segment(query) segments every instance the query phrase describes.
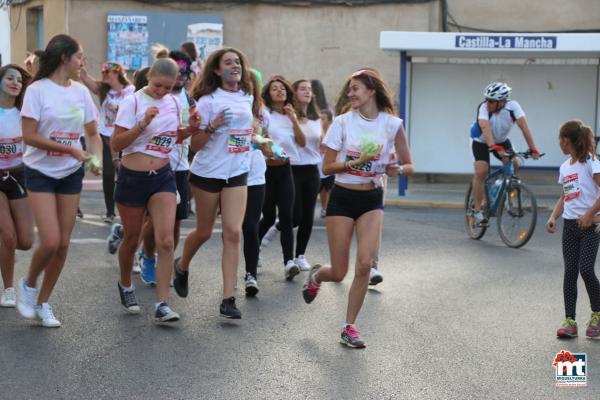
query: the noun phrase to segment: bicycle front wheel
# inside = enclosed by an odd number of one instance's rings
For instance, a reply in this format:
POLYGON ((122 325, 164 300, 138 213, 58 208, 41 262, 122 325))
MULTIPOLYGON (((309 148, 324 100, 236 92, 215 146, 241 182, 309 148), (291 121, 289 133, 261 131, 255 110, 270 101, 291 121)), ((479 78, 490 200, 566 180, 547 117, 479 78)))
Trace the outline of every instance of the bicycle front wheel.
MULTIPOLYGON (((475 223, 473 216, 474 203, 472 195, 472 185, 470 185, 467 192, 465 200, 465 224, 468 235, 473 239, 476 240, 480 239, 485 233, 488 225, 479 225, 475 223)), ((485 216, 489 216, 488 207, 489 202, 488 200, 487 191, 485 191, 485 203, 481 206, 485 216)))
POLYGON ((503 194, 497 213, 497 222, 499 235, 504 243, 509 247, 518 248, 523 246, 529 241, 533 234, 535 229, 537 218, 537 203, 534 194, 526 186, 521 183, 515 182, 510 182, 503 194))

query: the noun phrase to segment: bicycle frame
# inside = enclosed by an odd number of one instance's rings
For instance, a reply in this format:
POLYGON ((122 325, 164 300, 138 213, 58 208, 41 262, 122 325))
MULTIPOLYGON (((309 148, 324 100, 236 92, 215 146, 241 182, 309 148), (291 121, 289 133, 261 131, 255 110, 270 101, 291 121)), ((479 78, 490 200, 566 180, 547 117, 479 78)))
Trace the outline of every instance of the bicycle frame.
POLYGON ((489 217, 495 217, 503 194, 504 194, 508 185, 511 180, 518 180, 514 173, 513 159, 510 159, 508 163, 490 172, 485 179, 485 186, 490 204, 488 205, 489 217), (495 199, 492 195, 491 190, 496 180, 501 174, 505 176, 501 185, 496 194, 495 199))

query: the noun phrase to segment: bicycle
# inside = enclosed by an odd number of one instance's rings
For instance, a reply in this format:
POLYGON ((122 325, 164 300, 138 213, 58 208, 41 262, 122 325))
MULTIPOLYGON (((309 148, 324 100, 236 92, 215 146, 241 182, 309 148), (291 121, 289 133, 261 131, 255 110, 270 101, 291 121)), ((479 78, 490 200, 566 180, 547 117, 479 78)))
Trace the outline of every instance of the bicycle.
POLYGON ((504 152, 509 161, 506 165, 489 172, 485 179, 485 199, 481 209, 488 220, 488 224, 476 224, 473 215, 472 184, 470 185, 465 197, 466 225, 467 232, 472 239, 477 240, 483 237, 489 225, 490 217, 497 217, 498 232, 503 242, 509 247, 516 248, 524 246, 530 239, 534 232, 537 220, 537 202, 534 194, 514 173, 513 158, 527 159, 531 157, 531 151, 526 152, 504 152))

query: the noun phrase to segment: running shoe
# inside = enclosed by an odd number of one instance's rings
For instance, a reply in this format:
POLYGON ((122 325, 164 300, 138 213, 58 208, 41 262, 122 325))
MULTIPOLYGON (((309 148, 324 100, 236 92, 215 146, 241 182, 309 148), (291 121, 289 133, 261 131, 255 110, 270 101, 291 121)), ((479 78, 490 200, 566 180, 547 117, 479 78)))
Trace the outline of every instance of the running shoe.
POLYGON ((558 337, 563 338, 576 337, 578 336, 577 329, 577 324, 575 320, 573 319, 567 318, 561 325, 556 334, 557 336, 558 337))
POLYGON ((292 260, 288 260, 284 268, 285 280, 289 281, 293 280, 294 277, 300 273, 300 269, 298 265, 292 260))
POLYGON ((140 278, 141 278, 142 282, 148 286, 152 286, 156 285, 156 257, 148 258, 144 256, 142 258, 142 262, 140 278))
POLYGON ((326 216, 326 210, 324 209, 323 208, 320 212, 320 218, 325 218, 326 216))
POLYGON ((55 318, 53 313, 52 306, 48 303, 43 303, 36 306, 35 309, 37 318, 41 321, 43 327, 52 328, 56 328, 61 326, 61 322, 55 318))
POLYGON ((128 290, 123 289, 120 283, 118 283, 118 287, 121 303, 128 313, 135 314, 140 313, 140 308, 136 297, 135 292, 133 285, 132 284, 132 289, 128 290))
POLYGON ((373 286, 378 284, 382 282, 383 281, 383 277, 381 273, 378 270, 377 266, 372 266, 370 270, 370 272, 369 285, 373 286))
POLYGON ((316 297, 320 289, 321 285, 315 282, 313 278, 316 273, 322 266, 316 263, 311 269, 307 279, 307 283, 303 287, 302 294, 304 299, 307 304, 310 304, 316 297))
POLYGON ((155 322, 177 322, 180 318, 179 314, 174 311, 170 308, 166 302, 162 302, 156 307, 155 316, 155 322))
POLYGON ((16 292, 14 288, 13 287, 9 287, 4 290, 0 298, 0 307, 11 308, 16 307, 16 292))
POLYGON ((35 309, 37 298, 39 291, 37 288, 31 288, 27 286, 26 287, 25 278, 19 279, 19 290, 17 298, 17 308, 20 314, 25 318, 30 319, 34 319, 36 316, 36 311, 35 309))
POLYGON ((310 271, 311 267, 310 263, 307 260, 304 255, 299 255, 298 257, 293 260, 296 265, 298 265, 301 271, 310 271))
POLYGON ((178 267, 180 258, 176 258, 174 261, 174 274, 173 285, 176 292, 179 296, 183 298, 187 297, 188 293, 188 281, 189 271, 180 271, 178 267))
POLYGON ((121 224, 116 223, 111 226, 110 234, 107 238, 108 253, 115 254, 117 251, 123 239, 123 230, 121 224))
POLYGON ((591 320, 588 322, 586 332, 586 336, 589 338, 596 339, 600 339, 600 312, 593 312, 591 315, 591 320))
POLYGON ((112 225, 113 224, 115 219, 115 215, 113 214, 105 214, 107 215, 103 216, 102 220, 104 223, 112 225))
POLYGON ((246 295, 252 297, 256 295, 259 291, 256 278, 250 273, 246 273, 245 280, 245 289, 246 295))
POLYGON ((84 217, 84 215, 81 209, 78 206, 77 212, 76 214, 78 218, 83 219, 84 217))
POLYGON ((144 254, 143 250, 139 250, 134 259, 134 260, 132 272, 136 274, 140 274, 141 272, 141 267, 143 259, 144 254))
POLYGON ((223 300, 220 306, 220 314, 224 317, 230 319, 241 319, 241 314, 240 310, 236 307, 235 300, 235 296, 227 299, 223 299, 223 300))
POLYGON ((260 247, 261 249, 265 248, 269 245, 271 241, 275 239, 279 233, 279 231, 276 226, 277 224, 277 220, 274 225, 269 228, 269 229, 264 236, 261 242, 260 247))
POLYGON ((341 338, 340 343, 352 348, 362 348, 366 347, 365 341, 360 337, 360 333, 354 326, 350 325, 346 325, 343 330, 341 334, 341 338))

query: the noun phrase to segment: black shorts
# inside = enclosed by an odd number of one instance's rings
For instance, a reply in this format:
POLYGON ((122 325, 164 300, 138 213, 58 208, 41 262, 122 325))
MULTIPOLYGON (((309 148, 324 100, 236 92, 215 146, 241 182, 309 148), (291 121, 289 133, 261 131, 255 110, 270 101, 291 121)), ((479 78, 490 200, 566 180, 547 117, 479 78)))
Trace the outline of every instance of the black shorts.
POLYGON ((335 216, 339 216, 348 217, 356 220, 364 214, 371 211, 384 209, 383 200, 383 188, 378 188, 366 191, 352 190, 334 184, 330 197, 326 212, 326 217, 335 216))
POLYGON ((234 177, 229 178, 228 180, 222 179, 201 177, 190 172, 189 182, 196 187, 204 191, 211 193, 219 193, 225 188, 229 188, 243 186, 247 185, 248 172, 234 177))
POLYGON ((176 171, 175 176, 177 191, 180 197, 180 201, 177 206, 176 213, 176 221, 187 219, 189 215, 189 196, 188 179, 189 171, 176 171))
POLYGON ((324 178, 321 178, 320 183, 320 189, 319 191, 325 190, 327 191, 331 191, 334 185, 335 179, 335 174, 324 178))
POLYGON ((175 174, 171 169, 170 165, 168 164, 158 170, 146 171, 137 171, 131 170, 121 165, 118 172, 114 197, 116 202, 125 206, 138 208, 145 207, 152 196, 157 193, 166 192, 175 194, 177 189, 176 186, 175 174))
POLYGON ((28 197, 27 196, 27 192, 25 188, 25 172, 23 168, 18 169, 4 172, 0 172, 0 191, 5 194, 8 200, 16 200, 28 197))
MULTIPOLYGON (((477 161, 486 161, 489 165, 490 161, 490 154, 489 149, 486 143, 483 143, 473 140, 472 145, 472 151, 476 162, 477 161)), ((505 150, 513 150, 512 145, 509 139, 507 139, 501 143, 495 143, 498 145, 504 147, 505 150)), ((491 152, 498 160, 502 159, 496 151, 491 152)))
POLYGON ((82 188, 82 184, 85 171, 83 165, 78 170, 63 178, 58 179, 50 177, 37 170, 25 167, 25 181, 27 190, 31 192, 38 192, 71 195, 81 194, 82 188))

